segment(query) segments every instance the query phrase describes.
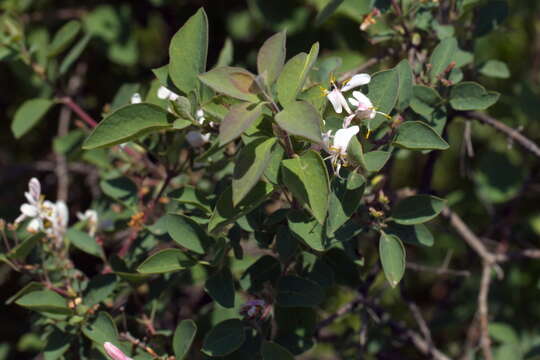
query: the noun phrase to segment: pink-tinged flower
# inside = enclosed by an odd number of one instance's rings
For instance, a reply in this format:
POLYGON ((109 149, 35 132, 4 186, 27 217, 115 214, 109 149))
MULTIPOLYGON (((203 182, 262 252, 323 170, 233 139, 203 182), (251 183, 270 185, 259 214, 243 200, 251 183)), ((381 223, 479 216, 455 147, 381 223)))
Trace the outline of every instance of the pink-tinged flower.
POLYGON ((360 86, 368 84, 372 80, 369 74, 361 73, 363 74, 357 74, 348 80, 344 81, 339 88, 334 81, 331 81, 333 89, 330 92, 326 91, 327 100, 328 99, 332 105, 336 113, 340 114, 344 108, 348 114, 352 114, 352 112, 347 101, 342 93, 351 90, 360 86))
POLYGON ((345 119, 344 127, 348 127, 353 118, 364 119, 371 119, 375 118, 376 114, 380 114, 387 118, 391 117, 387 114, 376 110, 376 109, 370 99, 366 95, 359 91, 353 91, 353 97, 348 99, 351 104, 356 108, 353 114, 345 119))
POLYGON ((331 163, 334 170, 336 174, 339 178, 339 172, 342 165, 347 167, 347 149, 349 144, 352 139, 360 130, 359 126, 352 126, 347 128, 339 129, 333 137, 330 130, 327 134, 323 134, 323 138, 325 146, 325 150, 331 155, 325 159, 331 159, 331 163))
POLYGON ((106 342, 105 341, 104 346, 105 351, 109 357, 113 360, 131 360, 133 359, 124 354, 121 350, 111 343, 110 342, 106 342))
POLYGON ((255 300, 250 300, 243 304, 240 309, 240 314, 250 319, 260 318, 264 318, 268 315, 271 308, 264 300, 260 299, 253 299, 255 300))

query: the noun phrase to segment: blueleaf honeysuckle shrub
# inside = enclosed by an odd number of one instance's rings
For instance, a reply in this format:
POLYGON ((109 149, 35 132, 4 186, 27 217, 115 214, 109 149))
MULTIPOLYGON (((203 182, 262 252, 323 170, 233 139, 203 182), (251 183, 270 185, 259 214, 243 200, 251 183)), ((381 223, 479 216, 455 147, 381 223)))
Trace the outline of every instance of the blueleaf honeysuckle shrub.
MULTIPOLYGON (((45 333, 44 359, 233 359, 290 359, 312 351, 317 359, 316 341, 325 342, 324 330, 332 313, 342 316, 363 304, 381 326, 373 331, 376 339, 387 318, 368 297, 371 292, 399 296, 399 284, 406 276, 407 252, 435 242, 427 223, 435 219, 449 204, 429 189, 393 191, 387 165, 412 152, 434 157, 449 148, 445 133, 447 123, 460 112, 485 109, 497 102, 499 95, 472 81, 471 57, 454 26, 440 24, 436 19, 443 1, 396 1, 384 8, 377 0, 357 25, 382 52, 371 67, 340 71, 341 59, 327 55, 318 42, 298 54, 287 52, 287 32, 277 32, 259 47, 254 68, 235 66, 223 53, 216 65, 206 62, 211 31, 204 8, 199 10, 171 37, 168 64, 154 69, 152 81, 122 90, 97 124, 87 118, 75 144, 99 170, 101 198, 95 200, 91 209, 72 217, 65 203, 44 200, 39 180, 31 178, 19 218, 1 229, 7 249, 0 259, 28 277, 25 286, 7 301, 34 311, 34 326, 45 333), (74 252, 93 257, 96 273, 90 277, 70 258, 74 252), (341 306, 352 300, 352 305, 341 312, 341 306), (411 20, 421 13, 423 20, 411 20)), ((17 112, 11 127, 16 138, 25 135, 55 105, 77 107, 61 96, 27 100, 17 112)), ((360 350, 375 357, 384 342, 351 347, 345 342, 370 321, 365 317, 344 329, 335 329, 346 341, 332 349, 343 359, 360 350)), ((68 47, 78 30, 68 23, 56 40, 68 47)), ((37 65, 13 33, 10 39, 28 65, 37 65)), ((322 24, 342 2, 331 0, 316 19, 322 24)), ((422 349, 424 354, 432 354, 428 344, 422 349)), ((391 330, 401 329, 400 324, 390 324, 391 330)))

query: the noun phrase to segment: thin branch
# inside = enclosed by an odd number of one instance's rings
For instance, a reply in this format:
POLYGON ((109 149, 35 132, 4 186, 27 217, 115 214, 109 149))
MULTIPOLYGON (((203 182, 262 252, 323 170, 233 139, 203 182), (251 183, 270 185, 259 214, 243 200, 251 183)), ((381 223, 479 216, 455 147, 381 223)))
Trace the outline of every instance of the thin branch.
POLYGON ((59 99, 58 100, 62 103, 68 107, 88 125, 92 128, 96 127, 97 126, 97 122, 85 111, 76 103, 75 103, 71 97, 67 96, 59 99))
POLYGON ((472 111, 462 112, 466 117, 477 120, 481 122, 489 125, 508 136, 510 138, 535 155, 540 157, 540 148, 537 144, 520 133, 518 130, 514 129, 484 113, 480 112, 472 111))
POLYGON ((489 318, 488 297, 491 279, 492 264, 484 262, 483 264, 482 275, 479 294, 478 297, 478 310, 480 329, 480 344, 485 360, 492 360, 493 358, 491 347, 491 341, 489 335, 489 318))
POLYGON ((436 267, 428 266, 410 262, 407 262, 406 267, 411 270, 421 272, 425 272, 432 273, 438 275, 459 276, 464 277, 468 277, 471 275, 469 271, 465 270, 460 270, 448 269, 444 267, 436 267))
POLYGON ((493 264, 498 260, 497 256, 490 252, 482 242, 470 229, 457 214, 453 212, 447 207, 445 207, 442 212, 443 216, 449 220, 451 225, 462 238, 483 260, 489 264, 493 264))
POLYGON ((381 56, 383 57, 375 57, 371 58, 362 64, 355 68, 340 75, 339 79, 337 79, 341 82, 350 78, 356 74, 366 70, 386 58, 386 56, 381 56))

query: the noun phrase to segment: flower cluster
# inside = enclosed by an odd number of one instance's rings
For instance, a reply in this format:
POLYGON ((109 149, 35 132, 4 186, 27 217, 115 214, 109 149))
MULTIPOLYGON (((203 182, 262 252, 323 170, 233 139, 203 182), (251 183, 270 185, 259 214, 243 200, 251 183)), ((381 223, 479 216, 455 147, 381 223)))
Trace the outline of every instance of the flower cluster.
POLYGON ((240 309, 240 314, 249 319, 264 319, 269 314, 271 307, 264 300, 260 299, 253 299, 255 300, 250 300, 243 304, 240 309))
POLYGON ((42 231, 46 233, 48 237, 53 237, 58 239, 62 238, 66 230, 69 218, 69 214, 67 206, 62 200, 55 203, 45 200, 41 193, 41 184, 36 178, 32 178, 29 182, 29 190, 24 194, 26 198, 27 202, 20 206, 21 215, 15 220, 15 224, 18 224, 29 218, 30 220, 26 228, 29 233, 36 233, 42 231))
POLYGON ((330 159, 338 177, 341 166, 347 166, 347 149, 350 141, 360 130, 359 126, 349 126, 354 119, 373 119, 378 113, 388 118, 388 115, 376 110, 371 101, 366 95, 359 91, 353 91, 352 97, 346 99, 343 93, 370 83, 372 77, 368 74, 363 73, 355 75, 349 80, 344 82, 338 86, 334 80, 331 81, 332 91, 325 90, 325 95, 332 105, 336 113, 341 114, 344 109, 347 115, 344 119, 342 129, 337 130, 334 136, 330 130, 323 135, 325 150, 331 155, 326 159, 330 159))

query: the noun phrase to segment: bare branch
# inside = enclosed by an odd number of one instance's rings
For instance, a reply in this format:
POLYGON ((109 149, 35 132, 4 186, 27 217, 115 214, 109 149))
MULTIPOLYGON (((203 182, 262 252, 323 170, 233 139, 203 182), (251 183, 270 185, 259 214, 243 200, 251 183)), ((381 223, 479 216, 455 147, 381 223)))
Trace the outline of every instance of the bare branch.
POLYGON ((488 297, 491 280, 491 276, 492 264, 486 263, 484 262, 482 271, 482 275, 479 294, 478 297, 478 310, 480 329, 480 344, 485 360, 492 360, 493 358, 491 347, 491 341, 489 335, 489 320, 488 297))
POLYGON ((432 273, 438 275, 459 276, 464 277, 468 277, 471 275, 469 271, 465 270, 460 270, 448 269, 444 267, 432 267, 410 262, 407 262, 406 267, 414 271, 423 272, 427 272, 432 273))
POLYGON ((463 113, 466 117, 477 120, 481 122, 489 125, 506 135, 526 149, 535 155, 540 157, 540 148, 537 144, 520 133, 518 130, 514 129, 484 113, 480 112, 472 111, 468 111, 463 113))

